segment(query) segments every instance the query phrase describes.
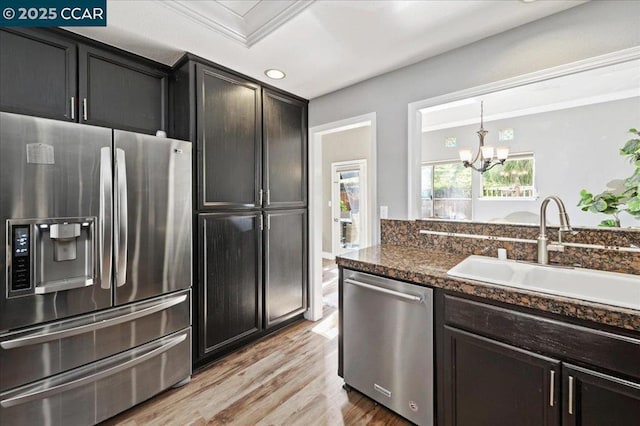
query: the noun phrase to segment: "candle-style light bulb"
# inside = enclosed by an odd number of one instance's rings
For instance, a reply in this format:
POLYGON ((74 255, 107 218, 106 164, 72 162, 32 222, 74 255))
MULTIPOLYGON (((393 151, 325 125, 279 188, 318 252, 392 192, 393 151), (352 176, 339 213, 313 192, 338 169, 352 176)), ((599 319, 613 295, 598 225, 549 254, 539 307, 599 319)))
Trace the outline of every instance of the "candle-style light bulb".
POLYGON ((509 152, 509 148, 507 147, 499 147, 496 149, 497 155, 496 153, 498 160, 505 160, 508 158, 509 152))
POLYGON ((481 147, 482 153, 482 155, 485 160, 489 160, 493 158, 494 152, 494 148, 491 146, 483 146, 481 147))
POLYGON ((471 162, 472 156, 472 151, 469 149, 462 149, 460 150, 459 151, 459 156, 461 161, 464 162, 471 162))

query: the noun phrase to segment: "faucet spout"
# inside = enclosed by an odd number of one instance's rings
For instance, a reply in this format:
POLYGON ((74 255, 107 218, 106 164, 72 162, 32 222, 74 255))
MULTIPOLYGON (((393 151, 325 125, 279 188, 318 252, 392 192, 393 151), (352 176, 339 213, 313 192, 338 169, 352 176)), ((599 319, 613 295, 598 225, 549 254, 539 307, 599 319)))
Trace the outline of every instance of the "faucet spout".
POLYGON ((568 215, 564 204, 560 198, 556 196, 549 196, 542 201, 540 212, 540 232, 537 240, 538 246, 538 263, 543 264, 548 264, 548 250, 547 246, 548 240, 546 230, 546 211, 549 203, 553 200, 558 207, 560 224, 559 233, 572 231, 568 215))

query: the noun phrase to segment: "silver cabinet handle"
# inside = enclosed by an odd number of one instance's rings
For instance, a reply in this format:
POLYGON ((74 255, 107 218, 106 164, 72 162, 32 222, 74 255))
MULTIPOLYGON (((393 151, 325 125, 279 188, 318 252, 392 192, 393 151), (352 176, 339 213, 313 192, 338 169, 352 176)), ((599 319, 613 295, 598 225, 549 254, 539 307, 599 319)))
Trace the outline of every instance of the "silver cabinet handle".
POLYGON ((269 214, 266 215, 267 219, 267 230, 270 230, 271 228, 271 215, 269 214))
POLYGON ((549 404, 552 408, 554 405, 554 400, 555 394, 554 396, 555 386, 555 371, 551 369, 550 374, 550 395, 549 404))
POLYGON ((423 302, 423 298, 419 296, 412 295, 392 290, 377 286, 350 279, 346 279, 344 282, 374 291, 394 296, 408 301, 421 303, 423 302))
POLYGON ((115 240, 117 261, 116 266, 116 286, 120 287, 126 284, 127 261, 128 247, 128 216, 127 193, 127 185, 126 162, 124 149, 116 148, 116 189, 117 193, 116 198, 116 229, 115 240))
POLYGON ((100 321, 93 322, 52 332, 44 332, 1 342, 0 345, 3 349, 13 349, 38 344, 50 342, 56 340, 102 329, 123 323, 132 321, 167 309, 183 302, 187 299, 187 294, 173 297, 163 302, 131 313, 100 321))
POLYGON ((100 287, 108 290, 111 286, 112 262, 112 252, 113 248, 112 243, 112 211, 113 209, 111 163, 111 148, 102 146, 100 156, 100 195, 99 206, 100 212, 98 220, 99 232, 99 241, 98 243, 99 257, 98 261, 100 278, 100 287))
POLYGON ((139 364, 165 352, 182 342, 187 338, 187 334, 186 333, 173 337, 165 343, 158 347, 130 360, 109 368, 107 368, 97 373, 44 389, 25 393, 2 400, 0 404, 2 407, 6 408, 26 403, 31 401, 44 399, 49 397, 99 380, 116 374, 133 367, 139 364))
POLYGON ((87 98, 83 98, 83 103, 82 101, 83 109, 83 117, 84 121, 87 121, 88 119, 88 113, 87 98))
POLYGON ((263 192, 264 192, 261 188, 259 191, 259 200, 258 205, 261 206, 262 206, 263 202, 263 192))
POLYGON ((73 95, 70 100, 70 116, 72 120, 75 120, 75 107, 76 109, 75 102, 75 98, 73 95))
POLYGON ((574 378, 571 376, 568 377, 568 413, 573 416, 573 408, 574 400, 573 402, 574 397, 573 392, 574 394, 574 378))
POLYGON ((35 294, 45 294, 68 290, 85 287, 93 285, 93 279, 89 278, 79 278, 81 279, 67 280, 62 280, 45 285, 37 286, 33 289, 35 294))
POLYGON ((260 228, 260 231, 263 231, 264 229, 264 219, 263 214, 260 214, 259 216, 260 226, 259 224, 260 228))
POLYGON ((266 192, 266 204, 267 206, 270 205, 270 189, 267 189, 266 192))

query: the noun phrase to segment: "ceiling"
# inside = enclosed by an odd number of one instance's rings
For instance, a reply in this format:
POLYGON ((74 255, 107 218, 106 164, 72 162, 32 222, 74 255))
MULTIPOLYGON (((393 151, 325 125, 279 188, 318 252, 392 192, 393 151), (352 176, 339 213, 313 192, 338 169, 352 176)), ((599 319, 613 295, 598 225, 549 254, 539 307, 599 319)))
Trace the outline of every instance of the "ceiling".
POLYGON ((640 97, 640 59, 590 70, 490 93, 484 95, 422 109, 422 131, 427 132, 480 123, 480 102, 484 100, 484 121, 487 122, 511 118, 624 99, 640 97))
POLYGON ((578 5, 586 2, 581 0, 563 0, 526 2, 519 0, 422 0, 418 1, 250 0, 107 0, 107 27, 73 27, 69 30, 171 66, 187 51, 306 98, 311 99, 383 73, 388 72, 578 5), (263 72, 271 67, 285 71, 287 78, 277 81, 268 79, 263 72))

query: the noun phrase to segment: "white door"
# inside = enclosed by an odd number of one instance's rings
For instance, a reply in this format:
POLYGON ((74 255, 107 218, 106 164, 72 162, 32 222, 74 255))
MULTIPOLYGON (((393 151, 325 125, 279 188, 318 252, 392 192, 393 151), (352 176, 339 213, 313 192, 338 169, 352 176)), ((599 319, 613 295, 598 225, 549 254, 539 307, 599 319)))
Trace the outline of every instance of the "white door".
POLYGON ((332 229, 332 247, 333 255, 339 255, 347 251, 356 250, 368 244, 368 220, 366 160, 355 160, 351 161, 332 163, 332 210, 333 214, 332 229))

